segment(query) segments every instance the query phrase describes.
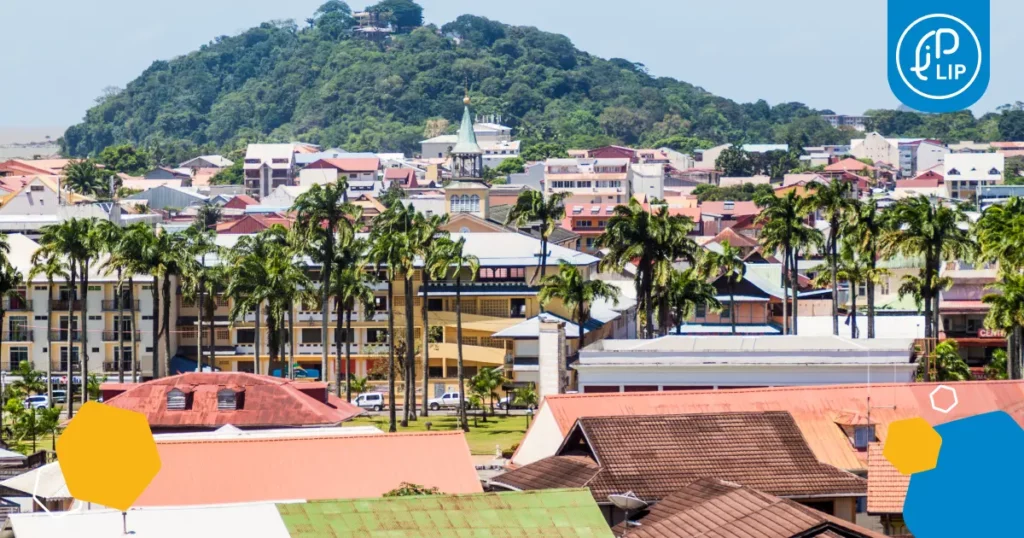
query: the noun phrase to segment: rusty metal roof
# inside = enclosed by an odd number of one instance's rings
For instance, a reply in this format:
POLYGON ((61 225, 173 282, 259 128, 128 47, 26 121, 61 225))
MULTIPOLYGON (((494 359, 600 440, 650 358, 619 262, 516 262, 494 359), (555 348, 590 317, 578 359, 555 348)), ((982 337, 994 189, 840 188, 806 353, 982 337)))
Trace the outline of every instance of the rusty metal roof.
POLYGON ((520 492, 487 493, 470 495, 433 495, 315 502, 296 504, 277 504, 291 537, 380 538, 430 538, 451 536, 494 537, 613 538, 612 532, 587 489, 520 492))

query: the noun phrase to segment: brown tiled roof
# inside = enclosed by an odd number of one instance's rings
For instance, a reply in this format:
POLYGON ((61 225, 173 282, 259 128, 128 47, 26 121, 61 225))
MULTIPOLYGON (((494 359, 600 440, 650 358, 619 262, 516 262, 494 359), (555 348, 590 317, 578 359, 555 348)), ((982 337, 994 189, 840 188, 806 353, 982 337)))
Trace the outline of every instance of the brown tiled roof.
POLYGON ((575 488, 587 486, 600 470, 600 466, 592 459, 586 456, 553 456, 503 474, 490 481, 494 485, 519 490, 551 489, 560 488, 575 488))
POLYGON ((494 478, 492 482, 498 485, 507 484, 517 489, 538 489, 548 487, 547 483, 560 483, 566 486, 589 486, 598 502, 605 502, 608 495, 631 490, 646 501, 665 498, 697 478, 712 478, 731 481, 777 495, 799 498, 818 495, 859 496, 866 493, 866 481, 854 475, 818 461, 789 413, 776 411, 759 413, 734 413, 597 417, 581 417, 558 451, 556 458, 588 451, 600 468, 589 481, 580 466, 563 461, 542 460, 494 478))
MULTIPOLYGON (((630 529, 629 536, 636 538, 712 537, 717 538, 784 538, 807 537, 832 538, 876 538, 882 535, 791 501, 735 484, 702 478, 690 484, 655 505, 647 515, 640 520, 641 525, 630 529)), ((622 530, 621 524, 616 528, 622 530)))
POLYGON ((882 443, 872 443, 869 448, 868 455, 868 490, 867 511, 872 514, 902 514, 904 502, 911 477, 901 474, 884 456, 882 450, 882 443))
POLYGON ((100 390, 128 388, 106 401, 107 405, 139 412, 146 415, 151 427, 164 429, 175 428, 201 429, 218 427, 229 424, 242 428, 253 428, 319 426, 338 424, 362 413, 360 409, 328 394, 324 383, 295 383, 282 379, 238 372, 198 373, 194 372, 159 379, 137 385, 103 385, 100 390), (224 388, 242 392, 240 410, 218 410, 217 392, 224 388), (168 410, 167 395, 175 387, 186 394, 186 410, 168 410))

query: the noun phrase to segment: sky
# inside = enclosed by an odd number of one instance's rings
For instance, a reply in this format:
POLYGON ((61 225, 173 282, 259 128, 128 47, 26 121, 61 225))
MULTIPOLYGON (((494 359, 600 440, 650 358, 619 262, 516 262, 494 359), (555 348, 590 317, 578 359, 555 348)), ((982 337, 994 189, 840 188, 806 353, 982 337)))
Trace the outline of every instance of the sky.
MULTIPOLYGON (((866 0, 857 3, 810 0, 732 0, 715 2, 684 0, 518 0, 511 2, 488 2, 464 0, 421 0, 427 21, 441 25, 466 12, 517 25, 528 25, 569 36, 578 48, 601 57, 618 57, 645 64, 652 75, 674 77, 743 103, 763 98, 771 104, 794 101, 840 113, 859 114, 870 108, 895 108, 898 104, 886 82, 886 0, 866 0)), ((5 22, 0 38, 0 71, 6 75, 0 83, 0 129, 16 127, 65 127, 79 121, 105 86, 124 87, 155 60, 183 55, 218 36, 235 34, 266 20, 308 18, 323 0, 176 0, 172 2, 128 0, 52 1, 6 0, 0 3, 0 20, 5 22)), ((986 96, 972 109, 979 114, 1024 97, 1024 69, 1018 69, 1024 38, 1015 21, 1024 20, 1024 1, 992 0, 992 77, 986 96)), ((365 6, 361 0, 349 4, 356 10, 365 6)))

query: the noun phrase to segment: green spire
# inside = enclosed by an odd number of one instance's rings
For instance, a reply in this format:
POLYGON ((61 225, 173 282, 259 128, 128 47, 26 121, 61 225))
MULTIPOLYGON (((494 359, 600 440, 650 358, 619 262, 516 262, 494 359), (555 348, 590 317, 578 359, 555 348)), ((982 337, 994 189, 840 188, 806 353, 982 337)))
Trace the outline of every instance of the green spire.
POLYGON ((464 112, 460 128, 458 134, 457 143, 451 151, 452 154, 473 155, 478 154, 482 154, 475 135, 472 117, 469 106, 469 97, 467 96, 464 100, 465 105, 464 112))

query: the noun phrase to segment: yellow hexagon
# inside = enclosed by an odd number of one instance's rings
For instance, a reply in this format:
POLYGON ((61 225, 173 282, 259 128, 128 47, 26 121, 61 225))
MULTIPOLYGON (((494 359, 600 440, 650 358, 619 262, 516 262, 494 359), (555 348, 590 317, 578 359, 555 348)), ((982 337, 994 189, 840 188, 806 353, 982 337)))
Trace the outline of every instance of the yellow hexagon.
POLYGON ((127 511, 155 477, 161 466, 156 444, 144 414, 116 408, 95 402, 88 402, 78 411, 56 443, 58 461, 70 493, 77 499, 127 511))
POLYGON ((942 442, 941 436, 927 421, 920 417, 896 421, 890 423, 882 454, 901 474, 908 475, 932 470, 936 467, 942 442))

